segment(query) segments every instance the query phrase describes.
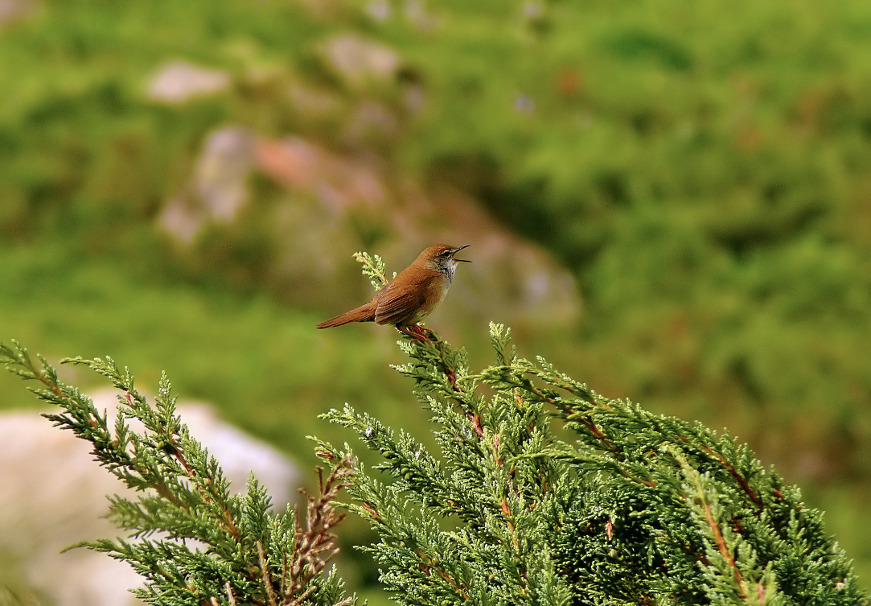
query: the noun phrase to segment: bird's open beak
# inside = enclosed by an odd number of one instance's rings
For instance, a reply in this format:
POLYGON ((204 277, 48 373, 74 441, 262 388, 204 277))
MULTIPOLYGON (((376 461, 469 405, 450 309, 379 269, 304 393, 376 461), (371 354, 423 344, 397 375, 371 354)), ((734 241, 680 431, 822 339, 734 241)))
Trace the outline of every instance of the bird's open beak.
POLYGON ((464 245, 459 247, 453 252, 452 257, 455 261, 460 262, 472 262, 469 260, 463 259, 459 259, 454 256, 462 250, 469 247, 471 245, 464 245))

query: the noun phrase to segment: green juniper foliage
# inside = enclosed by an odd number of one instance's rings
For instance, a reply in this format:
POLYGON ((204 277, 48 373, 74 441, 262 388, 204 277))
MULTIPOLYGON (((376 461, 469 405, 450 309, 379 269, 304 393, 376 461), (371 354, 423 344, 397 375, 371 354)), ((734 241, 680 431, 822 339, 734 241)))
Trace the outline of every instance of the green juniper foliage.
MULTIPOLYGON (((475 375, 468 370, 465 354, 444 343, 402 337, 401 346, 411 360, 397 369, 412 379, 420 403, 431 411, 440 453, 432 453, 406 432, 397 433, 347 405, 324 416, 353 430, 384 459, 371 474, 355 459, 351 482, 352 510, 364 517, 379 534, 381 541, 367 548, 381 566, 381 580, 399 604, 717 604, 814 605, 869 604, 844 553, 824 531, 821 512, 802 506, 798 488, 788 485, 731 437, 672 417, 655 415, 630 402, 605 398, 538 358, 536 362, 517 357, 506 328, 491 323, 490 332, 498 363, 475 375)), ((332 462, 354 456, 350 450, 320 443, 321 456, 332 462)), ((368 268, 367 275, 384 275, 382 268, 368 268)))
POLYGON ((110 517, 128 537, 84 542, 80 545, 129 563, 145 580, 145 586, 133 592, 148 603, 165 606, 254 604, 268 606, 353 604, 356 600, 342 596, 342 583, 335 574, 324 574, 325 567, 338 550, 331 529, 341 518, 331 503, 350 478, 348 461, 338 460, 328 477, 320 481, 320 495, 307 495, 307 513, 304 525, 297 522, 297 511, 291 506, 281 513, 274 512, 264 487, 251 475, 245 493, 233 495, 218 463, 192 435, 176 413, 176 398, 165 375, 161 379, 153 407, 134 386, 134 379, 127 369, 122 370, 110 359, 69 359, 64 362, 86 366, 105 377, 120 391, 118 412, 113 423, 74 387, 60 381, 54 369, 42 357, 37 365, 19 344, 0 345, 0 354, 8 369, 24 378, 42 383, 33 393, 61 410, 43 416, 92 444, 94 459, 133 490, 135 497, 110 497, 110 517))
MULTIPOLYGON (((631 402, 602 397, 539 358, 535 362, 517 356, 506 327, 491 323, 490 332, 497 363, 476 374, 469 371, 465 353, 439 340, 401 336, 400 345, 410 360, 396 369, 413 380, 418 401, 432 413, 438 456, 405 432, 397 433, 347 405, 324 416, 357 432, 365 444, 384 458, 371 474, 350 451, 320 441, 316 452, 333 467, 318 496, 309 496, 307 523, 301 528, 292 509, 275 515, 265 490, 251 477, 246 493, 233 497, 217 463, 191 435, 176 413, 168 381, 163 377, 153 408, 134 387, 132 376, 109 360, 70 359, 105 376, 121 391, 119 412, 112 426, 77 389, 63 383, 48 363, 35 364, 20 345, 0 348, 10 370, 43 384, 34 392, 61 410, 46 417, 92 443, 96 460, 137 492, 137 499, 111 498, 111 516, 128 538, 82 543, 131 564, 147 581, 137 594, 154 604, 352 604, 355 598, 343 598, 340 579, 323 571, 336 549, 331 529, 339 519, 332 502, 343 487, 353 497, 349 508, 370 522, 381 540, 367 548, 381 565, 381 582, 399 604, 505 604, 604 605, 643 604, 868 605, 868 597, 858 586, 849 560, 823 528, 821 512, 802 506, 798 489, 788 485, 731 437, 672 417, 654 415, 631 402)), ((377 256, 357 255, 377 290, 386 280, 383 263, 377 256)))

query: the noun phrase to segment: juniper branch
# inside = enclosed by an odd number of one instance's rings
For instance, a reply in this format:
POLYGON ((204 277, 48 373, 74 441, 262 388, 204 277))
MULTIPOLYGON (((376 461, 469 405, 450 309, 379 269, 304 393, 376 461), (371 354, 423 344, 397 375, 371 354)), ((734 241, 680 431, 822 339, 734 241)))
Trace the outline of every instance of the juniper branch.
POLYGON ((10 346, 0 345, 0 355, 9 370, 40 385, 31 391, 59 409, 43 416, 91 444, 95 460, 135 492, 133 497, 115 495, 109 498, 110 518, 129 535, 125 538, 85 541, 77 545, 103 552, 132 566, 146 581, 134 594, 156 605, 249 604, 276 606, 352 604, 355 599, 341 596, 341 581, 325 571, 338 549, 332 529, 342 518, 332 503, 350 479, 352 462, 348 457, 335 460, 325 481, 321 473, 318 495, 307 494, 306 526, 297 528, 295 507, 276 515, 265 490, 252 475, 244 492, 234 496, 217 460, 194 438, 176 411, 176 400, 166 375, 161 376, 154 406, 136 389, 132 373, 108 358, 88 360, 73 357, 62 362, 84 366, 107 378, 118 391, 119 407, 112 424, 78 389, 59 380, 56 370, 42 358, 36 363, 16 341, 10 346))
MULTIPOLYGON (((491 339, 498 363, 472 375, 463 354, 444 342, 426 343, 403 338, 399 344, 410 360, 395 368, 413 380, 418 399, 432 414, 439 454, 429 452, 407 434, 396 435, 375 419, 348 406, 325 417, 355 431, 366 446, 384 457, 377 468, 388 475, 386 484, 360 467, 349 488, 354 510, 368 520, 382 540, 369 549, 381 566, 381 580, 400 604, 458 603, 565 604, 869 604, 843 554, 822 528, 819 513, 802 505, 796 488, 787 487, 776 473, 765 469, 746 447, 703 426, 651 413, 631 402, 606 398, 538 357, 535 362, 518 357, 506 328, 491 323, 491 339), (569 440, 556 435, 555 419, 569 440)), ((350 450, 321 443, 320 450, 332 457, 353 456, 350 450)))

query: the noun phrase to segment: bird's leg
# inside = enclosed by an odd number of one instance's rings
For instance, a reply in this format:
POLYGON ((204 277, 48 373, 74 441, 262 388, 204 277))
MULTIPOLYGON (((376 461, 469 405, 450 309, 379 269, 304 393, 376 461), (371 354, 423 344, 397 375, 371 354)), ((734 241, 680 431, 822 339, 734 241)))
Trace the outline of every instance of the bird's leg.
POLYGON ((416 340, 422 343, 432 342, 422 331, 422 327, 418 324, 408 326, 401 326, 397 325, 397 329, 406 334, 410 336, 416 340))
POLYGON ((416 328, 421 334, 425 335, 427 339, 435 343, 441 343, 440 340, 435 339, 435 333, 431 330, 420 324, 415 324, 416 328))
POLYGON ((438 339, 437 340, 435 333, 431 330, 420 324, 416 324, 415 327, 416 332, 419 332, 425 339, 427 341, 437 345, 444 342, 438 339))
POLYGON ((405 326, 396 325, 397 329, 406 334, 412 337, 419 342, 424 343, 440 344, 442 341, 435 338, 435 333, 431 330, 419 324, 415 324, 411 325, 405 326))
MULTIPOLYGON (((396 328, 405 334, 410 336, 421 343, 431 343, 434 345, 438 345, 444 342, 435 338, 435 333, 431 330, 419 324, 414 324, 405 326, 397 325, 396 328)), ((457 384, 456 372, 446 363, 444 356, 444 352, 442 348, 436 348, 441 358, 442 367, 451 386, 456 392, 462 393, 464 391, 457 384)))

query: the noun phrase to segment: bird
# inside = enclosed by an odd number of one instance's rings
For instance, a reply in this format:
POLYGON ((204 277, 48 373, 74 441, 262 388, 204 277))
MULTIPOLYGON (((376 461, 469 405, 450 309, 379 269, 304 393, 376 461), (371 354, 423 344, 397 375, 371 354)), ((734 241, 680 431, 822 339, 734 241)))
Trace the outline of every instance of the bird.
POLYGON ((456 247, 439 243, 423 250, 413 263, 403 270, 376 294, 373 299, 365 304, 318 324, 316 328, 321 329, 339 326, 353 322, 366 322, 373 321, 381 325, 389 324, 420 341, 428 341, 419 322, 429 315, 444 298, 452 282, 457 265, 470 260, 456 258, 456 254, 470 245, 456 247))

